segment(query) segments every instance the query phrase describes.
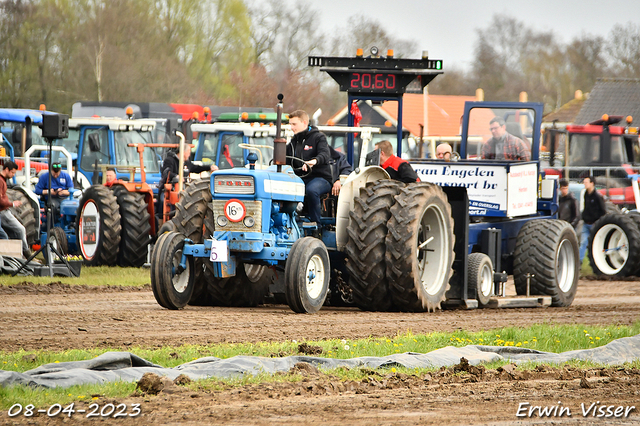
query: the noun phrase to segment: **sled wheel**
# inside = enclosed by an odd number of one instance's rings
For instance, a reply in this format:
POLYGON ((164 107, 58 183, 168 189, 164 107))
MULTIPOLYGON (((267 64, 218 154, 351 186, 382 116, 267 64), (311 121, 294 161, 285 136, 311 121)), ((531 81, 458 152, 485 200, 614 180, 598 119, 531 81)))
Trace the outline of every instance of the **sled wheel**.
POLYGON ((527 278, 530 280, 530 295, 547 295, 552 297, 552 306, 570 306, 575 297, 579 276, 579 246, 575 231, 569 223, 561 220, 544 219, 529 221, 522 227, 517 236, 513 266, 514 282, 517 294, 526 295, 527 278))
POLYGON ((471 253, 468 258, 468 289, 474 288, 476 291, 476 298, 480 307, 485 307, 489 304, 491 295, 493 294, 494 285, 493 274, 494 276, 493 266, 490 257, 483 253, 471 253))

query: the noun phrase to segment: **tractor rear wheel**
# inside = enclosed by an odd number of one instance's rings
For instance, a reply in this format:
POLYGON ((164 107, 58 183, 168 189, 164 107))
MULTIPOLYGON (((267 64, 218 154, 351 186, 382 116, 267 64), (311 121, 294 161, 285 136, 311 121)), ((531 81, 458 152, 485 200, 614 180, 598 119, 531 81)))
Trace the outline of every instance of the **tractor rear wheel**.
POLYGON ((146 262, 151 230, 150 221, 150 216, 144 198, 143 194, 128 191, 123 185, 114 185, 112 188, 113 192, 117 199, 121 220, 121 238, 117 260, 117 265, 123 267, 140 267, 146 262))
POLYGON ((212 199, 210 184, 209 180, 198 179, 187 185, 181 194, 179 202, 175 205, 176 209, 176 213, 172 221, 175 225, 175 230, 195 242, 200 244, 203 240, 203 224, 206 211, 212 199))
POLYGON ((154 296, 159 304, 165 308, 174 310, 184 308, 190 300, 193 290, 194 276, 193 278, 194 260, 192 256, 187 257, 186 267, 183 270, 180 266, 185 237, 179 233, 169 232, 162 235, 158 240, 156 247, 151 258, 151 283, 154 296))
POLYGON ((285 294, 288 306, 296 313, 315 313, 321 308, 325 301, 328 292, 330 273, 331 272, 328 252, 321 240, 311 237, 304 237, 294 243, 287 258, 285 268, 285 294))
POLYGON ((207 279, 208 292, 213 304, 217 306, 234 307, 254 307, 262 304, 264 299, 268 295, 269 286, 273 279, 274 275, 272 270, 266 266, 239 262, 236 266, 236 276, 221 279, 213 277, 212 273, 212 269, 205 269, 205 277, 212 277, 207 279))
POLYGON ((386 240, 386 256, 387 276, 390 282, 390 288, 394 303, 400 310, 413 312, 432 311, 440 307, 450 286, 449 281, 453 273, 454 247, 453 221, 447 196, 439 186, 427 183, 412 183, 401 189, 392 208, 386 240))
POLYGON ((360 196, 354 199, 354 209, 350 213, 350 219, 347 229, 348 239, 345 251, 348 256, 347 268, 349 273, 349 285, 353 292, 353 301, 360 309, 368 311, 388 311, 393 304, 389 289, 389 283, 387 278, 385 257, 386 249, 387 225, 391 216, 391 208, 395 203, 395 197, 404 184, 394 180, 380 180, 375 182, 367 183, 366 187, 360 189, 360 196))
POLYGON ((7 189, 6 194, 10 202, 19 201, 22 203, 20 207, 10 207, 10 210, 15 218, 24 226, 26 233, 26 238, 29 245, 36 243, 39 237, 38 232, 38 228, 36 218, 39 217, 39 211, 37 217, 29 198, 24 193, 18 190, 11 189, 7 189))
POLYGON ((116 264, 121 237, 121 219, 116 197, 109 188, 101 185, 94 185, 85 190, 78 206, 76 224, 76 234, 79 247, 84 260, 84 264, 88 266, 98 266, 102 265, 111 266, 116 264))
POLYGON ((593 224, 589 238, 589 258, 592 269, 596 275, 603 275, 611 277, 625 277, 633 275, 637 272, 640 264, 640 232, 632 215, 619 214, 606 214, 593 224))
POLYGON ((575 232, 569 223, 561 220, 543 219, 545 220, 533 220, 526 223, 520 230, 517 237, 514 255, 513 271, 515 288, 518 295, 526 295, 527 279, 530 279, 530 295, 547 295, 552 297, 552 306, 570 306, 574 299, 577 288, 580 268, 579 261, 579 245, 575 232))

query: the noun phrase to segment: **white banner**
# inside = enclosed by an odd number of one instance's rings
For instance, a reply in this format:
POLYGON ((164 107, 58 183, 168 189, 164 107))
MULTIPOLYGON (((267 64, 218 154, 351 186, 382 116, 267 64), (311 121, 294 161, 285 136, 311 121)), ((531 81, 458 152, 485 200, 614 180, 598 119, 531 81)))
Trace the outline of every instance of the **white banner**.
POLYGON ((537 196, 537 164, 510 165, 510 173, 507 173, 507 167, 503 164, 489 165, 491 164, 473 165, 458 163, 433 163, 431 164, 411 164, 421 181, 434 183, 441 186, 458 187, 466 187, 469 199, 469 214, 481 216, 521 216, 535 213, 537 196))
POLYGON ((469 199, 469 215, 505 216, 507 208, 507 175, 505 166, 495 165, 473 165, 453 163, 442 163, 440 164, 411 164, 421 181, 435 183, 441 186, 460 187, 466 187, 469 199))

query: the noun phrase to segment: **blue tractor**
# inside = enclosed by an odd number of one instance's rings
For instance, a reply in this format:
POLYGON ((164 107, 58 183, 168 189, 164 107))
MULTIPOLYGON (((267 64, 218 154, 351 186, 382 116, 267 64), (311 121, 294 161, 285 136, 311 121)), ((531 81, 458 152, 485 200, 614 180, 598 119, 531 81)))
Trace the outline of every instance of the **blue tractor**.
MULTIPOLYGON (((249 168, 237 167, 215 172, 209 181, 201 181, 187 188, 181 207, 180 226, 160 237, 151 258, 151 283, 157 302, 167 309, 179 309, 191 302, 193 294, 210 297, 209 304, 231 306, 255 306, 269 293, 286 302, 295 313, 316 313, 327 299, 333 270, 339 269, 351 301, 362 310, 432 311, 444 307, 478 308, 507 307, 569 306, 575 297, 579 275, 577 236, 570 224, 557 219, 557 181, 540 171, 540 126, 543 104, 473 102, 465 104, 460 149, 450 162, 421 159, 409 160, 421 181, 407 184, 389 179, 388 173, 379 165, 379 155, 370 141, 362 144, 358 165, 342 185, 334 214, 313 225, 298 214, 296 206, 303 199, 304 185, 296 175, 280 167, 284 160, 278 157, 279 143, 275 142, 274 166, 266 170, 254 167, 258 155, 251 155, 249 168), (498 116, 519 134, 526 157, 486 159, 481 144, 490 139, 490 121, 498 116), (517 296, 506 297, 507 275, 513 275, 517 296)), ((349 103, 365 96, 380 102, 395 100, 400 104, 406 86, 418 76, 423 87, 441 71, 442 63, 438 60, 423 59, 312 57, 309 65, 323 66, 349 94, 349 103), (378 81, 381 86, 372 87, 371 81, 378 81)), ((353 140, 346 143, 348 158, 353 158, 353 140)), ((399 157, 402 152, 401 134, 394 145, 399 157)))

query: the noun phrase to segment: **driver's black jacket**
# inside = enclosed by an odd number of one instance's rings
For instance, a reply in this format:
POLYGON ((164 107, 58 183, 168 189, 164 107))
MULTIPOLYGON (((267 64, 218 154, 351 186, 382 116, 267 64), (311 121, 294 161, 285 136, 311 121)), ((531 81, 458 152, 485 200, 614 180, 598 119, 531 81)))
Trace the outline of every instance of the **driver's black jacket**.
POLYGON ((293 136, 290 143, 286 145, 287 164, 291 165, 297 175, 303 176, 308 172, 301 170, 302 162, 288 158, 292 156, 307 161, 317 158, 317 164, 312 167, 310 173, 304 177, 305 182, 317 177, 323 178, 333 185, 332 173, 330 165, 331 156, 325 135, 312 125, 306 130, 301 132, 293 136))
MULTIPOLYGON (((163 188, 163 184, 171 182, 173 178, 178 176, 179 172, 179 159, 174 151, 168 151, 166 154, 163 162, 161 179, 158 184, 158 188, 163 188)), ((190 160, 184 161, 184 176, 187 177, 189 173, 199 173, 210 170, 211 166, 207 165, 200 166, 192 163, 190 160)))

